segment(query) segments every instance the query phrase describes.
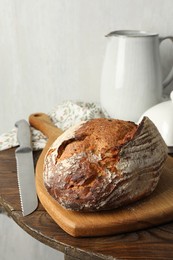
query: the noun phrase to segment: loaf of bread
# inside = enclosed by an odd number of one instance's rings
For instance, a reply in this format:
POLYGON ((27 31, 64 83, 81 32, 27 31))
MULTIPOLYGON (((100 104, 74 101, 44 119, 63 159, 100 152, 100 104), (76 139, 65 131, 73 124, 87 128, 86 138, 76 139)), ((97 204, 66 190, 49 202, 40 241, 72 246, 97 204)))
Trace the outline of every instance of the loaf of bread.
POLYGON ((84 211, 97 211, 114 209, 131 203, 147 196, 153 192, 157 185, 161 174, 161 170, 167 157, 167 148, 160 134, 152 121, 145 117, 138 126, 134 123, 120 120, 101 118, 83 122, 78 125, 71 128, 62 134, 53 144, 49 149, 45 157, 44 164, 44 183, 46 188, 49 193, 60 205, 69 210, 84 211))

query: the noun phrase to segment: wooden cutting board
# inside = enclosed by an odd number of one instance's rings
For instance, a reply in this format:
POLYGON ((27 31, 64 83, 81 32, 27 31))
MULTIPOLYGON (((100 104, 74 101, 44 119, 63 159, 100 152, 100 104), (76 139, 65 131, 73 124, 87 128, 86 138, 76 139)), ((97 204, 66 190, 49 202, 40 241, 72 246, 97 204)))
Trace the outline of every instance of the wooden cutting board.
POLYGON ((29 120, 31 125, 42 132, 49 138, 46 146, 41 154, 36 167, 36 184, 38 196, 44 208, 58 225, 69 234, 75 237, 92 236, 98 236, 115 234, 139 230, 168 222, 173 220, 173 158, 169 157, 168 158, 163 169, 162 175, 156 190, 148 197, 136 203, 132 204, 127 207, 109 211, 92 213, 86 213, 70 211, 63 208, 49 195, 44 186, 43 179, 43 163, 46 152, 55 139, 63 132, 54 126, 47 114, 39 113, 30 116, 29 120))

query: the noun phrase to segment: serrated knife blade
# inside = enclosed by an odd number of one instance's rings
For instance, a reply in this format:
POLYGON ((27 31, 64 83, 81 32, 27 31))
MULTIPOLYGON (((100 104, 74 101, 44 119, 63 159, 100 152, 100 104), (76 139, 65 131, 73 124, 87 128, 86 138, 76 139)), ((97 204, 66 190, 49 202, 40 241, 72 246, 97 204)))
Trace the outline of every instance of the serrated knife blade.
POLYGON ((22 119, 22 120, 17 121, 15 125, 17 128, 17 139, 19 143, 19 147, 16 149, 15 153, 17 168, 17 176, 19 188, 19 190, 21 205, 23 216, 29 215, 31 213, 37 208, 38 204, 38 200, 36 190, 35 180, 33 155, 32 151, 31 138, 30 126, 26 120, 22 119))

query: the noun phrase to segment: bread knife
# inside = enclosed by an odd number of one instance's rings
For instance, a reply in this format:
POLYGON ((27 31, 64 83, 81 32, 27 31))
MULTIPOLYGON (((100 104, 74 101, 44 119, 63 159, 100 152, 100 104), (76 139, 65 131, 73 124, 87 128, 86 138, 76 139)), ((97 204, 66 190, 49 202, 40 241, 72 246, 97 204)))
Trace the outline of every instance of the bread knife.
POLYGON ((17 167, 17 176, 19 189, 20 199, 23 216, 29 215, 31 213, 37 208, 38 204, 38 200, 36 190, 35 180, 33 155, 31 141, 31 136, 30 127, 27 121, 23 119, 21 120, 16 122, 15 126, 17 127, 17 139, 19 143, 19 147, 15 150, 15 154, 17 167))

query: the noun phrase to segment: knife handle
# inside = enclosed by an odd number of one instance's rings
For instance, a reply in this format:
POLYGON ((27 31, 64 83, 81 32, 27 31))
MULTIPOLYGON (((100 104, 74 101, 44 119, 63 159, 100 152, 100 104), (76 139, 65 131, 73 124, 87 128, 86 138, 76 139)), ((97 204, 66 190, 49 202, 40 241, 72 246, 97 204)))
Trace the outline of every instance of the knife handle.
POLYGON ((17 149, 21 151, 21 150, 32 149, 31 140, 31 136, 30 127, 27 121, 23 119, 18 121, 15 124, 15 125, 18 129, 17 134, 17 139, 19 143, 20 147, 17 149))

